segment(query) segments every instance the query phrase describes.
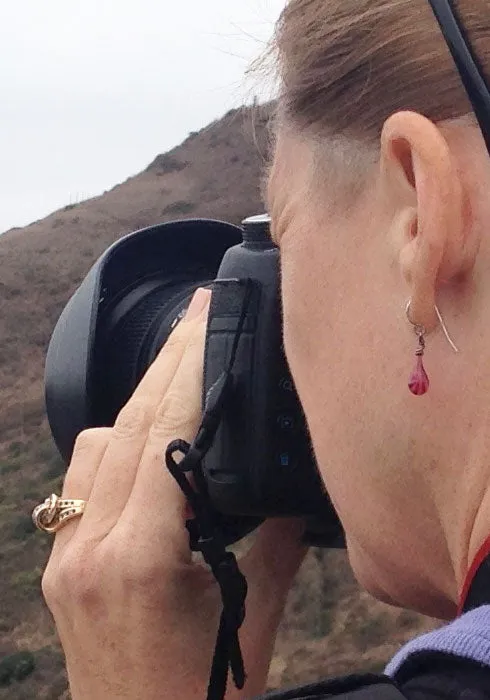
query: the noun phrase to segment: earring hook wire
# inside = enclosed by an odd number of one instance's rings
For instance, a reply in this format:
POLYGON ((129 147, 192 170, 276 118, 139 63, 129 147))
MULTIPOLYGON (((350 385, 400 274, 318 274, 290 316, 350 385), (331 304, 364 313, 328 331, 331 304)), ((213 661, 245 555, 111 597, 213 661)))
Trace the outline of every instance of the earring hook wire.
POLYGON ((435 310, 444 333, 449 343, 455 352, 458 353, 460 352, 458 348, 453 341, 450 336, 448 331, 441 314, 436 304, 435 306, 435 310))
MULTIPOLYGON (((440 324, 447 340, 451 346, 455 353, 459 353, 460 351, 451 338, 448 331, 441 314, 439 309, 436 304, 434 307, 440 324)), ((406 308, 406 314, 409 321, 414 327, 418 328, 422 328, 419 324, 415 324, 410 318, 409 314, 411 302, 411 299, 409 299, 406 308)))

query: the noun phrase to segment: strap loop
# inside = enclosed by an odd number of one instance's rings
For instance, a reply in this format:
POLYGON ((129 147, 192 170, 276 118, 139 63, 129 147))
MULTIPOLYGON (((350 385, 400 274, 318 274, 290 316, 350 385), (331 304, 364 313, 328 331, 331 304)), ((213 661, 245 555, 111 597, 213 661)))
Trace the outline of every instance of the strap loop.
POLYGON ((220 421, 223 408, 232 386, 231 375, 223 373, 208 394, 205 412, 197 436, 192 445, 183 440, 176 440, 168 445, 165 456, 167 468, 175 479, 192 507, 195 518, 185 523, 195 549, 201 552, 205 561, 209 566, 220 588, 223 606, 217 638, 208 689, 207 700, 223 700, 226 692, 228 672, 230 667, 235 685, 239 689, 244 688, 246 677, 243 659, 238 636, 238 632, 245 618, 245 603, 247 592, 246 579, 240 571, 234 554, 227 551, 223 538, 215 523, 215 512, 206 493, 202 467, 202 461, 213 440, 220 421), (180 463, 175 462, 174 455, 179 452, 184 455, 180 463), (196 490, 187 477, 191 473, 197 488, 196 490))

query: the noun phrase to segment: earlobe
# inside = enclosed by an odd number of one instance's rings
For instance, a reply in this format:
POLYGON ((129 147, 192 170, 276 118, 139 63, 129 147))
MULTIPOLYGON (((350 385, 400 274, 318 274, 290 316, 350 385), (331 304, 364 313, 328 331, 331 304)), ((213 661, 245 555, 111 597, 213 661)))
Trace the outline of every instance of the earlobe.
POLYGON ((422 115, 409 112, 400 112, 391 116, 385 123, 381 139, 381 170, 384 186, 389 192, 390 204, 393 208, 393 231, 401 272, 408 285, 413 318, 429 330, 437 326, 438 320, 434 312, 437 291, 440 285, 458 280, 472 265, 468 255, 468 239, 471 235, 468 219, 468 199, 461 176, 449 144, 440 128, 422 115))

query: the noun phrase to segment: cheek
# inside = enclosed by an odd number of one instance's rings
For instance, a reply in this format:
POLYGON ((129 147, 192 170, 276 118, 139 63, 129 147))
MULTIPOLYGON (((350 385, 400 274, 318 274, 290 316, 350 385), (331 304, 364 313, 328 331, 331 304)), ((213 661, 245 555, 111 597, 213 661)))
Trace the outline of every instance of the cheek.
POLYGON ((301 230, 298 235, 291 235, 281 251, 284 340, 286 353, 316 448, 338 452, 336 441, 352 442, 354 435, 359 446, 373 440, 372 428, 377 428, 378 419, 386 420, 387 415, 379 415, 400 392, 391 392, 393 380, 398 381, 393 360, 397 353, 397 343, 403 342, 403 334, 397 326, 400 313, 391 290, 381 287, 379 276, 366 261, 369 255, 335 235, 330 238, 328 230, 317 234, 301 230))
POLYGON ((284 339, 286 354, 300 397, 309 420, 313 422, 321 410, 325 421, 328 406, 323 405, 325 397, 334 398, 336 391, 336 378, 330 371, 335 361, 339 359, 339 350, 337 338, 339 298, 335 290, 336 284, 332 276, 326 274, 325 265, 318 254, 313 253, 311 244, 292 246, 282 252, 282 291, 284 322, 284 339))
POLYGON ((332 279, 326 276, 317 257, 308 252, 309 247, 305 245, 294 250, 284 250, 281 257, 282 265, 282 290, 284 325, 284 345, 287 358, 306 417, 318 465, 324 482, 335 506, 341 517, 349 487, 342 446, 349 442, 346 433, 346 425, 339 404, 342 383, 338 374, 342 368, 336 365, 340 359, 343 366, 345 361, 336 330, 338 323, 337 310, 339 304, 327 302, 336 294, 332 288, 332 279), (340 471, 335 465, 343 462, 344 466, 340 471))
MULTIPOLYGON (((304 385, 306 378, 306 371, 315 357, 315 345, 312 341, 318 321, 315 317, 318 308, 319 298, 319 291, 315 283, 313 273, 307 261, 300 254, 296 256, 282 257, 282 292, 284 323, 284 340, 287 357, 298 385, 304 385)), ((328 327, 328 319, 323 319, 324 324, 328 327)))
POLYGON ((318 363, 320 344, 327 343, 332 334, 334 320, 331 305, 328 301, 332 292, 332 280, 326 277, 323 263, 314 252, 311 243, 305 240, 304 245, 290 245, 281 252, 282 293, 284 320, 284 337, 286 350, 292 370, 297 376, 297 382, 302 385, 306 378, 308 369, 313 370, 311 362, 318 363))
POLYGON ((372 354, 372 325, 365 319, 369 315, 358 300, 363 299, 362 274, 357 273, 357 279, 350 282, 346 279, 348 267, 345 263, 317 250, 311 245, 290 246, 282 252, 282 289, 284 316, 284 343, 289 364, 307 420, 318 464, 325 483, 340 516, 353 497, 358 501, 363 499, 366 485, 360 477, 363 471, 359 461, 374 461, 372 437, 376 432, 376 417, 371 392, 375 388, 369 358, 372 354))

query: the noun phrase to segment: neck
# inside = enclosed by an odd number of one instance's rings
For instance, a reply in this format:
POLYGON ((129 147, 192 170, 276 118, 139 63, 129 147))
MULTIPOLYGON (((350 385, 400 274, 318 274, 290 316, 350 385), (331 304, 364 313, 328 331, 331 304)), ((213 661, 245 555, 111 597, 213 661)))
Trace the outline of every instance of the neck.
POLYGON ((448 572, 454 582, 449 596, 452 603, 459 603, 470 570, 482 546, 490 536, 490 483, 488 471, 484 459, 467 460, 464 468, 447 469, 443 479, 445 487, 441 489, 441 481, 433 486, 434 502, 447 550, 452 571, 448 572))
POLYGON ((485 491, 474 520, 469 539, 468 546, 467 562, 465 576, 472 565, 481 553, 481 549, 489 539, 490 535, 490 486, 485 491))

